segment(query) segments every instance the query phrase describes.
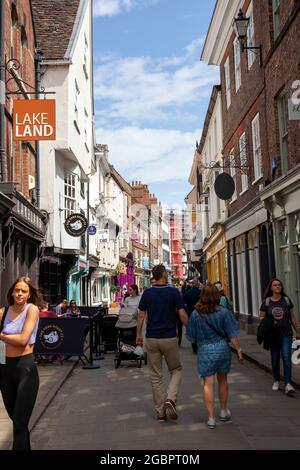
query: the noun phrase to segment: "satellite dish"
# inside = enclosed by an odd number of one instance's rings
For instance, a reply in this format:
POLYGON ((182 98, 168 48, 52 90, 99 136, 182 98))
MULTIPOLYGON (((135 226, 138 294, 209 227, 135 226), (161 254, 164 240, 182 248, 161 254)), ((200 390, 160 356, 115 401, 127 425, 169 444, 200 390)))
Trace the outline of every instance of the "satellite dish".
POLYGON ((229 174, 224 172, 219 175, 216 179, 214 185, 214 187, 216 194, 219 198, 223 200, 227 200, 231 199, 235 191, 235 183, 233 179, 229 174))

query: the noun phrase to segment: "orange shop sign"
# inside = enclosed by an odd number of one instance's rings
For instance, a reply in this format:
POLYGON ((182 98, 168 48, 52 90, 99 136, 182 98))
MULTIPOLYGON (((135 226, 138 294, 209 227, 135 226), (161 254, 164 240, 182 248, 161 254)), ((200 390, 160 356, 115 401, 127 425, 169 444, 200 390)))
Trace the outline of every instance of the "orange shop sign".
POLYGON ((14 117, 13 122, 14 140, 56 140, 56 100, 14 100, 14 117))

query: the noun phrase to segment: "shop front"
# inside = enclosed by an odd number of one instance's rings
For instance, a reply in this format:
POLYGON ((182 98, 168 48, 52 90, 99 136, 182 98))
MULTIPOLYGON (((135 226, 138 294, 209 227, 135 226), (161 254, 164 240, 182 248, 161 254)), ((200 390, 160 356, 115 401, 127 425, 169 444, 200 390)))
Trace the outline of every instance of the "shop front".
POLYGON ((228 293, 228 282, 227 259, 226 253, 227 251, 226 240, 224 227, 223 225, 219 225, 211 237, 204 243, 203 247, 203 251, 206 258, 206 262, 207 278, 209 282, 214 283, 220 281, 224 288, 226 293, 228 293))
POLYGON ((289 171, 287 175, 273 182, 263 193, 261 198, 265 206, 271 215, 273 222, 275 253, 276 275, 283 283, 287 294, 292 300, 298 320, 300 322, 300 164, 298 166, 289 171))

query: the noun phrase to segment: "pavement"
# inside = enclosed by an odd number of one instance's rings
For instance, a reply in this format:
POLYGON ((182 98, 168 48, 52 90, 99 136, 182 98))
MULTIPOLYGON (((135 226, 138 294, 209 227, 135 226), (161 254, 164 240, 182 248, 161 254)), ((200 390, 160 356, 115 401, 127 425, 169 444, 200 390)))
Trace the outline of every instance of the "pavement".
MULTIPOLYGON (((262 345, 259 345, 256 339, 256 335, 251 335, 246 333, 245 331, 241 330, 239 338, 239 341, 245 358, 271 374, 272 373, 271 364, 270 351, 265 350, 262 345)), ((294 387, 300 390, 300 366, 293 365, 292 370, 292 382, 294 387)), ((282 370, 282 361, 281 363, 281 372, 282 370)), ((283 376, 281 376, 281 377, 283 381, 283 376)))
MULTIPOLYGON (((180 418, 178 422, 156 423, 147 367, 136 368, 135 363, 125 362, 116 370, 113 363, 114 353, 107 353, 103 361, 97 363, 101 365, 101 369, 83 370, 74 357, 63 364, 58 363, 39 365, 40 387, 36 405, 30 423, 32 438, 32 448, 37 449, 171 449, 300 449, 300 427, 298 418, 300 410, 300 393, 296 392, 295 397, 291 398, 284 395, 283 389, 279 392, 271 392, 272 377, 270 365, 270 353, 257 344, 255 335, 250 335, 242 330, 239 340, 246 359, 245 364, 239 365, 234 354, 232 371, 229 377, 230 391, 230 407, 234 418, 232 422, 218 425, 216 431, 206 430, 206 414, 203 403, 201 382, 196 373, 196 357, 192 354, 190 344, 183 338, 181 353, 184 370, 180 401, 178 408, 180 418), (215 433, 212 440, 210 432, 215 433)), ((12 426, 0 399, 0 449, 10 449, 12 442, 12 426)), ((293 366, 293 383, 300 390, 300 366, 293 366)))

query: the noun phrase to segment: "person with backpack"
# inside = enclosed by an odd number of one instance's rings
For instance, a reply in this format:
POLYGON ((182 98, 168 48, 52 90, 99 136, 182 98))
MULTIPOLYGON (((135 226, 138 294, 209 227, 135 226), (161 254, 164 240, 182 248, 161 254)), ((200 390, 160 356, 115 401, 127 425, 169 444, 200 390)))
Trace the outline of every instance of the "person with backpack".
POLYGON ((231 300, 226 296, 224 289, 221 282, 219 281, 214 284, 217 289, 218 289, 220 296, 220 300, 219 304, 224 308, 229 309, 227 310, 233 311, 233 304, 231 300))
POLYGON ((275 278, 270 280, 264 296, 264 299, 259 312, 260 319, 263 320, 267 317, 271 317, 273 325, 272 339, 270 343, 271 359, 274 382, 272 388, 273 391, 279 391, 280 373, 280 356, 282 357, 285 383, 285 393, 288 395, 294 394, 295 390, 291 383, 292 367, 292 363, 291 359, 292 351, 293 334, 292 327, 295 330, 297 339, 300 339, 300 330, 297 324, 293 304, 289 297, 285 293, 283 284, 279 279, 275 278))

